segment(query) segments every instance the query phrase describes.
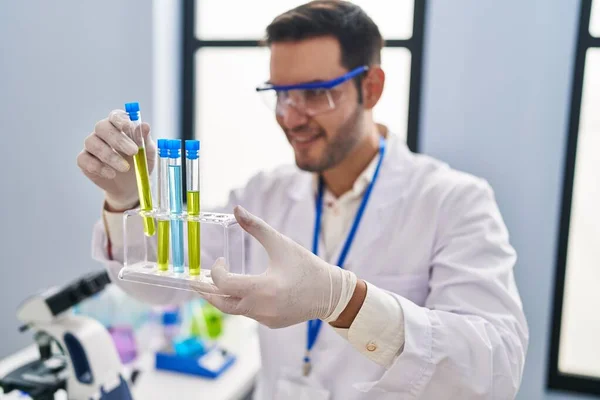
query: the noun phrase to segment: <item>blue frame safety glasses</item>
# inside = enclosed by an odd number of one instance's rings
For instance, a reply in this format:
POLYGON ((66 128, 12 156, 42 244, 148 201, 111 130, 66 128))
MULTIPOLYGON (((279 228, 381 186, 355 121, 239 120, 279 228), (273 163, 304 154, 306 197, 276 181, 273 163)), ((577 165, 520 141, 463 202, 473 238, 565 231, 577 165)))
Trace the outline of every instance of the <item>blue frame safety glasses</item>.
POLYGON ((297 112, 311 117, 334 109, 341 99, 342 92, 335 89, 343 83, 367 71, 369 66, 361 66, 339 77, 326 81, 312 82, 289 85, 274 85, 267 83, 255 89, 261 96, 266 105, 278 115, 283 116, 289 107, 293 107, 297 112))

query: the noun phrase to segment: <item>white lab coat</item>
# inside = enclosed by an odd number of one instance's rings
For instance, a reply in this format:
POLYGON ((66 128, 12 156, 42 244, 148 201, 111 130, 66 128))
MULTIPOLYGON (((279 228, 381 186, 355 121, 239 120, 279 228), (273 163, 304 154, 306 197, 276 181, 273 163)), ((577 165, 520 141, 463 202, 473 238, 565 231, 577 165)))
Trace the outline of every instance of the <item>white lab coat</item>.
MULTIPOLYGON (((401 139, 389 133, 389 141, 381 170, 347 261, 347 267, 363 279, 394 294, 402 306, 405 325, 405 342, 403 350, 390 368, 386 369, 365 357, 325 323, 312 352, 313 368, 312 375, 339 400, 380 399, 510 399, 515 397, 521 379, 528 340, 528 330, 513 274, 516 257, 490 187, 485 181, 455 170, 429 157, 411 153, 401 139)), ((226 211, 231 212, 235 204, 240 204, 310 250, 315 216, 312 175, 288 166, 271 172, 257 174, 244 188, 232 192, 226 211)), ((307 326, 303 324, 275 330, 260 326, 262 364, 256 392, 257 399, 272 399, 278 375, 286 367, 300 369, 305 349, 307 326)), ((95 258, 105 262, 113 281, 138 298, 155 303, 187 300, 192 293, 143 285, 127 284, 115 278, 122 264, 106 259, 106 237, 102 224, 97 223, 93 243, 95 258)), ((267 264, 265 252, 253 239, 247 249, 249 272, 260 273, 267 264)), ((203 268, 211 265, 209 239, 203 236, 203 268)), ((332 261, 337 260, 339 248, 332 261)))

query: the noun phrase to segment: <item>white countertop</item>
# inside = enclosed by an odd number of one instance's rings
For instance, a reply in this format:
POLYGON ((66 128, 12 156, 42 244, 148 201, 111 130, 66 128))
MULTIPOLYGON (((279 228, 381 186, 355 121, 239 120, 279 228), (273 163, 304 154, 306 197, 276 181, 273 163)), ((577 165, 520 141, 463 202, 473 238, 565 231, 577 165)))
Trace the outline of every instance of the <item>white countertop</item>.
MULTIPOLYGON (((230 316, 225 319, 224 335, 219 340, 219 344, 236 356, 236 362, 218 378, 214 380, 166 371, 154 370, 154 354, 142 354, 134 364, 141 372, 131 390, 135 399, 162 399, 173 398, 176 390, 178 400, 206 399, 217 400, 235 400, 242 399, 252 387, 256 376, 260 368, 260 358, 257 325, 255 321, 242 317, 230 316)), ((39 354, 36 346, 32 345, 0 361, 0 376, 3 376, 20 365, 38 358, 39 354)), ((14 392, 10 396, 0 395, 3 399, 25 399, 14 392)), ((63 394, 58 394, 55 399, 67 399, 63 394)))

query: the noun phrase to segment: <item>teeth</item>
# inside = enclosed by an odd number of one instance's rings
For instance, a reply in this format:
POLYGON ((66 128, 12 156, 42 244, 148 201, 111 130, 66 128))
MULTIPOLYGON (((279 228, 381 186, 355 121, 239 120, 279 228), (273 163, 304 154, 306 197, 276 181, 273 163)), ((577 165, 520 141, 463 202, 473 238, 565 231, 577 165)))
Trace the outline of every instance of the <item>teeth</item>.
POLYGON ((314 136, 306 137, 296 137, 295 136, 294 141, 301 143, 305 143, 310 141, 316 138, 318 136, 316 135, 312 135, 314 136))

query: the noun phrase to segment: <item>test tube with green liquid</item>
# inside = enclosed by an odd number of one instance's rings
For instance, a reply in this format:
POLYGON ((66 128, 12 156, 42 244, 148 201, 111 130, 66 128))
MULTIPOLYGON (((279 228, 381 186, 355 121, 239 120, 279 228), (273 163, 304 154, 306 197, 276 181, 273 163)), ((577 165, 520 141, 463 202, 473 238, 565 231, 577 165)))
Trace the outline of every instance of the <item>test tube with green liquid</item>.
POLYGON ((170 211, 169 204, 169 166, 168 143, 168 139, 158 139, 158 148, 158 207, 160 214, 158 218, 158 235, 157 258, 158 269, 161 271, 168 271, 169 265, 170 229, 170 223, 168 216, 170 211))
MULTIPOLYGON (((200 216, 200 173, 199 158, 200 142, 197 140, 186 140, 185 144, 186 152, 186 180, 187 202, 187 211, 189 216, 200 216)), ((201 245, 200 222, 188 220, 188 250, 189 276, 199 276, 201 268, 200 251, 201 245)))
MULTIPOLYGON (((132 132, 127 132, 138 147, 138 152, 134 156, 134 161, 137 185, 141 211, 152 211, 153 207, 148 168, 145 143, 142 132, 142 124, 139 102, 125 103, 125 110, 129 116, 129 118, 133 125, 132 132)), ((144 231, 147 236, 154 236, 156 228, 153 217, 143 217, 144 225, 144 231)))

